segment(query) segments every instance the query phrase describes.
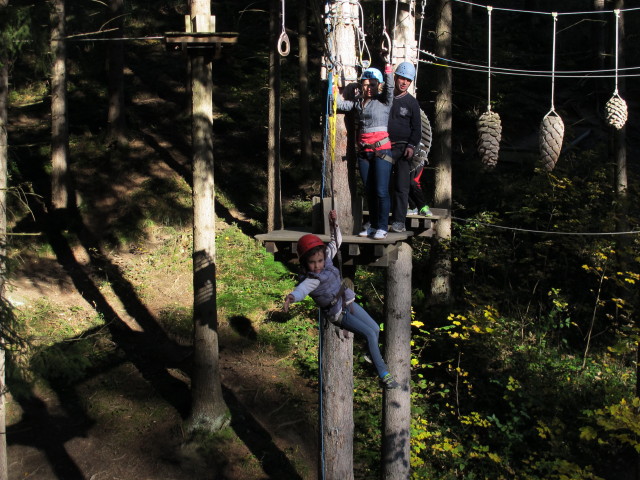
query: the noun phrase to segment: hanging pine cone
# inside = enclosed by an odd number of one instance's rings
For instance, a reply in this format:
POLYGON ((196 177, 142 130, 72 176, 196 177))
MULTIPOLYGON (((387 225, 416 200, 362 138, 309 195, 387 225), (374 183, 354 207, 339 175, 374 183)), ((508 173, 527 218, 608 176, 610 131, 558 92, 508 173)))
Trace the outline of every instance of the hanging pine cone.
POLYGON ((477 123, 478 135, 477 150, 484 165, 488 168, 494 168, 498 162, 498 158, 502 131, 500 116, 495 112, 488 110, 478 118, 477 123))
POLYGON ((625 125, 628 117, 628 110, 626 102, 616 92, 605 105, 606 119, 607 123, 619 130, 625 125))
POLYGON ((421 140, 419 148, 420 154, 422 156, 426 159, 430 151, 432 144, 432 128, 429 120, 425 112, 420 108, 421 122, 421 140))
POLYGON ((541 123, 539 140, 542 164, 547 171, 552 171, 556 164, 561 150, 564 133, 564 124, 561 118, 553 111, 553 115, 547 114, 543 119, 541 123))

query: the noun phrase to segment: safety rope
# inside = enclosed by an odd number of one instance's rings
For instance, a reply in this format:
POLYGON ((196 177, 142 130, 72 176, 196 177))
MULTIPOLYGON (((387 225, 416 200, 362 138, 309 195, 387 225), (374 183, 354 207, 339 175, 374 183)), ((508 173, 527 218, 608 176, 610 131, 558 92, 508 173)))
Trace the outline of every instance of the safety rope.
POLYGON ((383 53, 383 57, 386 63, 389 63, 392 44, 386 28, 386 0, 382 0, 382 16, 383 28, 382 35, 383 39, 381 45, 381 52, 383 53), (386 46, 384 45, 386 41, 386 46))
POLYGON ((281 0, 281 14, 282 24, 281 22, 282 30, 280 36, 278 40, 278 51, 281 56, 287 56, 290 51, 290 43, 289 38, 286 32, 285 23, 285 0, 281 0))
POLYGON ((619 55, 619 27, 620 9, 614 10, 615 18, 615 85, 614 96, 619 95, 618 90, 618 77, 619 55))
POLYGON ((492 54, 492 17, 491 15, 493 7, 489 6, 487 7, 488 23, 488 67, 487 71, 488 79, 487 107, 487 111, 491 111, 491 76, 492 54))
POLYGON ((556 113, 554 104, 555 88, 555 75, 556 53, 556 42, 557 20, 557 12, 554 12, 553 19, 553 30, 552 53, 552 63, 551 86, 551 108, 546 117, 552 113, 556 113))
MULTIPOLYGON (((503 11, 519 13, 537 14, 546 15, 553 15, 554 12, 537 11, 529 10, 513 9, 507 8, 495 7, 495 10, 499 10, 503 11)), ((592 11, 586 11, 564 12, 555 12, 556 14, 561 15, 587 15, 592 14, 613 13, 613 10, 596 10, 592 11)), ((485 9, 488 6, 486 5, 476 3, 466 0, 454 0, 454 1, 485 9)), ((631 11, 640 10, 640 7, 632 7, 634 8, 621 9, 621 11, 631 11)))
POLYGON ((417 81, 418 77, 418 73, 420 62, 421 42, 422 36, 423 26, 425 15, 426 4, 426 0, 422 0, 421 7, 420 25, 418 41, 417 47, 416 58, 416 71, 414 79, 415 91, 417 94, 418 86, 417 88, 418 83, 417 81))
POLYGON ((619 232, 577 232, 555 231, 549 231, 512 227, 497 225, 479 221, 474 219, 464 218, 452 216, 452 219, 457 221, 479 225, 486 227, 517 232, 541 234, 548 235, 573 236, 607 236, 630 235, 640 235, 640 230, 619 232))

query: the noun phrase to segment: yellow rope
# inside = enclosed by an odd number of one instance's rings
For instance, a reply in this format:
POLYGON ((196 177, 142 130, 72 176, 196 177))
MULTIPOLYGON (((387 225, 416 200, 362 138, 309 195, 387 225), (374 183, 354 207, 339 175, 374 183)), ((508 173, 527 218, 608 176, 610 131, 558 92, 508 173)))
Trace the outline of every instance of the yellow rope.
POLYGON ((333 165, 335 158, 336 135, 337 131, 336 125, 337 119, 337 104, 339 92, 338 91, 338 75, 335 73, 333 73, 332 84, 332 98, 331 113, 329 117, 329 143, 331 164, 333 165))

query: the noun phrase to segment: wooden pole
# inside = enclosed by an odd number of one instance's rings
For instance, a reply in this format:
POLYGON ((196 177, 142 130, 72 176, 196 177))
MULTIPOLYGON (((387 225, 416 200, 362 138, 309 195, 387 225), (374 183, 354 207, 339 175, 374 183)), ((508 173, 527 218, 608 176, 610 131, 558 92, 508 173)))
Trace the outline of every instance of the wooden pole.
POLYGON ((283 228, 283 217, 282 212, 281 189, 280 159, 281 107, 280 55, 277 50, 277 46, 280 29, 279 16, 280 0, 270 0, 270 22, 269 73, 269 118, 268 141, 268 193, 267 230, 271 231, 283 228))
MULTIPOLYGON (((194 360, 192 378, 192 409, 187 425, 190 430, 203 429, 216 432, 229 423, 228 409, 222 395, 219 364, 218 328, 216 302, 215 202, 213 143, 212 60, 213 48, 199 48, 191 51, 193 175, 193 275, 194 297, 194 360)), ((210 14, 210 0, 191 0, 192 32, 209 32, 210 14)))
POLYGON ((411 369, 411 309, 412 249, 407 243, 400 243, 398 259, 389 265, 387 279, 387 312, 385 324, 385 344, 386 360, 392 373, 402 388, 386 391, 384 397, 383 413, 382 478, 386 480, 407 480, 410 476, 410 439, 411 405, 410 379, 411 369))

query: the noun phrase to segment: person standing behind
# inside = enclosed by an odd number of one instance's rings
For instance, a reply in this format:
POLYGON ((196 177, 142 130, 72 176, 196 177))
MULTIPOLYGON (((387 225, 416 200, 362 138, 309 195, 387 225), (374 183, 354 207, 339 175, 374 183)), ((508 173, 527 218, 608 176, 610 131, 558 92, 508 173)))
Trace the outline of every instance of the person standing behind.
POLYGON ((385 79, 379 70, 375 68, 366 68, 361 77, 361 94, 353 101, 341 99, 337 100, 337 109, 344 112, 355 110, 357 118, 358 165, 366 193, 369 210, 370 226, 360 233, 359 236, 381 240, 387 237, 391 202, 389 191, 389 184, 392 168, 391 145, 387 129, 389 113, 394 97, 393 71, 391 65, 387 64, 385 68, 385 79), (382 92, 379 91, 379 85, 383 85, 382 92))
POLYGON ((396 67, 394 79, 394 98, 389 116, 388 132, 392 143, 392 155, 394 163, 394 170, 393 183, 394 187, 391 226, 391 231, 404 233, 406 220, 411 179, 411 160, 421 139, 421 121, 420 108, 416 99, 407 91, 415 77, 415 66, 409 62, 402 62, 396 67))

